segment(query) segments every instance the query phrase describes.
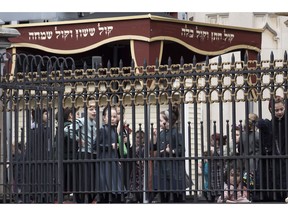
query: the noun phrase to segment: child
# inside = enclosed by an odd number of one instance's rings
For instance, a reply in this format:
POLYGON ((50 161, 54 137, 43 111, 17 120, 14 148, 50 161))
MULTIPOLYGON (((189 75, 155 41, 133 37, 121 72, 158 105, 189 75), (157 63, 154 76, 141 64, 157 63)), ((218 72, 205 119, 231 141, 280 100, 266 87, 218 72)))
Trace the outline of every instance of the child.
POLYGON ((253 156, 257 156, 260 154, 259 145, 260 141, 259 140, 259 133, 256 128, 255 125, 258 119, 257 115, 253 113, 249 113, 248 120, 248 126, 245 126, 244 132, 242 134, 243 151, 244 155, 248 154, 249 155, 254 157, 252 159, 252 157, 248 160, 246 161, 245 159, 245 168, 247 171, 249 167, 249 172, 253 172, 257 170, 258 158, 253 156))
POLYGON ((269 155, 271 158, 260 160, 256 171, 255 184, 257 190, 266 189, 278 189, 279 191, 274 192, 270 191, 256 192, 253 198, 253 201, 261 201, 263 200, 268 201, 285 202, 285 199, 287 196, 286 192, 282 192, 287 190, 287 182, 286 177, 287 163, 285 162, 285 158, 280 157, 287 154, 287 128, 285 103, 283 97, 279 96, 274 97, 270 99, 268 107, 272 117, 271 121, 267 119, 262 119, 258 120, 257 125, 258 126, 261 139, 261 144, 260 148, 259 153, 265 156, 269 155))
POLYGON ((32 194, 31 197, 25 196, 24 202, 33 202, 37 203, 48 202, 53 202, 54 197, 52 194, 44 193, 49 184, 53 186, 56 173, 51 170, 55 169, 53 163, 47 163, 49 162, 42 163, 40 162, 52 160, 54 155, 53 146, 53 140, 51 136, 52 134, 52 128, 50 127, 49 120, 48 110, 46 108, 38 107, 35 110, 35 124, 29 132, 29 136, 27 139, 27 147, 24 155, 25 159, 24 168, 25 171, 24 176, 24 191, 32 194), (43 182, 40 185, 39 182, 43 182))
MULTIPOLYGON (((77 158, 77 153, 79 149, 79 145, 77 141, 76 140, 76 136, 77 132, 73 130, 73 123, 74 121, 78 128, 83 127, 78 119, 77 112, 76 113, 75 118, 73 114, 73 109, 69 107, 65 107, 63 111, 64 131, 63 135, 64 137, 63 142, 58 146, 63 145, 63 189, 65 194, 70 194, 73 190, 73 175, 76 175, 76 167, 75 165, 71 163, 67 163, 67 160, 73 160, 77 158)), ((58 137, 58 132, 55 138, 57 139, 58 137)), ((69 196, 65 196, 65 198, 69 198, 69 196)))
MULTIPOLYGON (((239 156, 240 154, 240 150, 242 153, 243 149, 244 148, 240 147, 240 134, 243 133, 242 130, 241 126, 237 125, 238 126, 233 126, 232 130, 231 131, 232 139, 233 139, 232 143, 233 145, 230 150, 230 155, 235 155, 239 156), (235 133, 235 149, 234 146, 234 131, 235 133)), ((242 145, 242 142, 241 143, 242 145)))
POLYGON ((229 203, 249 203, 247 191, 247 186, 243 179, 241 176, 240 168, 236 167, 235 169, 233 166, 229 169, 231 170, 228 169, 227 180, 224 184, 224 196, 219 196, 217 200, 218 203, 224 202, 229 203))
POLYGON ((144 160, 141 159, 142 158, 144 157, 144 142, 145 132, 141 130, 140 130, 135 133, 136 142, 135 151, 135 157, 139 159, 135 163, 135 170, 133 165, 131 168, 132 172, 131 171, 130 178, 130 191, 134 191, 136 190, 137 192, 131 194, 127 201, 128 202, 138 202, 142 203, 143 201, 143 191, 144 171, 144 160))
POLYGON ((116 108, 108 105, 103 109, 103 124, 99 132, 99 139, 96 140, 94 148, 99 147, 99 152, 98 157, 101 161, 97 167, 99 167, 99 174, 97 178, 96 185, 96 191, 105 192, 112 192, 113 194, 112 199, 109 200, 108 194, 101 194, 100 200, 97 200, 97 203, 108 202, 119 202, 121 192, 125 193, 126 189, 122 180, 122 170, 120 161, 114 160, 112 159, 118 158, 118 146, 117 139, 118 141, 117 124, 117 115, 116 108))
POLYGON ((77 204, 78 203, 86 203, 84 202, 92 203, 94 199, 95 195, 91 193, 85 193, 81 191, 90 191, 94 190, 95 186, 95 163, 82 163, 87 159, 96 159, 96 153, 93 149, 93 144, 96 139, 96 133, 97 135, 96 126, 96 100, 92 97, 88 97, 87 104, 87 116, 77 119, 73 119, 75 122, 75 129, 74 127, 74 123, 69 126, 71 131, 70 135, 71 141, 77 141, 78 145, 78 158, 79 162, 76 175, 76 188, 78 193, 75 194, 77 204), (89 169, 89 172, 85 171, 89 169))
MULTIPOLYGON (((132 145, 130 145, 130 135, 132 131, 129 127, 125 118, 125 107, 122 105, 118 105, 120 106, 116 106, 117 118, 117 125, 118 141, 119 145, 118 152, 120 158, 131 158, 132 149, 132 145)), ((123 171, 124 183, 126 188, 130 187, 129 186, 129 182, 128 181, 131 174, 131 169, 132 165, 130 161, 123 161, 122 163, 123 171)))
MULTIPOLYGON (((206 158, 203 160, 203 164, 201 163, 199 163, 199 168, 203 170, 201 170, 203 177, 203 196, 207 199, 205 200, 209 200, 208 197, 206 189, 207 191, 208 189, 209 170, 208 159, 206 158)), ((208 155, 208 153, 206 150, 204 153, 203 151, 203 156, 205 157, 209 156, 208 155)))
POLYGON ((221 185, 221 176, 223 175, 224 171, 224 166, 225 165, 221 166, 222 159, 217 159, 218 156, 223 156, 223 154, 221 154, 221 147, 223 150, 223 146, 226 145, 227 136, 226 135, 222 136, 222 140, 221 138, 221 134, 220 133, 216 133, 211 135, 210 145, 210 155, 213 156, 213 160, 207 162, 210 163, 209 169, 210 168, 211 175, 211 179, 209 179, 208 188, 211 189, 211 193, 209 192, 207 193, 207 197, 209 202, 215 202, 217 197, 220 195, 221 185))
POLYGON ((165 192, 158 192, 158 193, 152 202, 182 202, 185 194, 185 161, 178 158, 184 157, 185 149, 182 134, 178 132, 177 122, 179 115, 178 106, 174 105, 171 110, 161 111, 160 116, 160 130, 159 137, 157 137, 157 132, 158 131, 154 130, 153 137, 153 150, 158 152, 156 154, 156 160, 154 162, 154 174, 153 176, 154 190, 163 190, 167 192, 165 192), (157 158, 167 158, 169 160, 158 160, 157 158), (170 157, 177 160, 170 160, 168 158, 170 157), (174 192, 168 192, 170 190, 174 192), (176 189, 179 192, 175 192, 176 189))
POLYGON ((22 203, 23 201, 23 188, 24 174, 23 169, 24 155, 23 148, 25 151, 24 143, 19 142, 17 146, 14 141, 12 144, 12 155, 13 175, 13 193, 15 193, 15 202, 18 203, 22 203))

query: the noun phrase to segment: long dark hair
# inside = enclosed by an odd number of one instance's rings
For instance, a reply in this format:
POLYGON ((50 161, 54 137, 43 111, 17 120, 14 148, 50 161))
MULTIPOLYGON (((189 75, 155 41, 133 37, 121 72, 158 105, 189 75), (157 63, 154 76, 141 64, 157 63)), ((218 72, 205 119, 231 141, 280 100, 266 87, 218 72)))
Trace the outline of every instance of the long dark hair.
POLYGON ((108 108, 110 108, 112 110, 113 109, 117 112, 116 106, 112 106, 108 104, 108 105, 105 106, 102 112, 103 124, 105 124, 104 121, 104 117, 107 113, 109 111, 108 108))
POLYGON ((42 108, 36 108, 34 114, 35 114, 34 119, 36 124, 44 123, 43 120, 43 113, 48 112, 46 108, 40 109, 42 108))
MULTIPOLYGON (((216 143, 218 141, 220 143, 221 134, 220 133, 216 133, 211 135, 212 140, 215 140, 216 143)), ((222 137, 223 143, 223 145, 226 145, 227 137, 227 135, 223 135, 222 137)))
POLYGON ((64 107, 63 114, 64 122, 68 122, 69 116, 72 112, 72 108, 66 107, 65 109, 64 107))

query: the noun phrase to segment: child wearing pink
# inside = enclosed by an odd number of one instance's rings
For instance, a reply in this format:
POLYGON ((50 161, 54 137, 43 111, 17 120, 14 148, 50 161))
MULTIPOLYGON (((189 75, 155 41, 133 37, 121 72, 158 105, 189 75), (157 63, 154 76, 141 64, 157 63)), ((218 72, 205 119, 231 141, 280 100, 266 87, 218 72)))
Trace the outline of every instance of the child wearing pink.
POLYGON ((231 168, 229 173, 228 171, 227 182, 227 184, 225 181, 224 186, 224 196, 219 196, 217 200, 218 203, 222 202, 231 203, 249 203, 250 201, 248 198, 248 194, 246 184, 241 177, 240 170, 238 169, 231 168), (236 170, 236 174, 235 172, 236 170))

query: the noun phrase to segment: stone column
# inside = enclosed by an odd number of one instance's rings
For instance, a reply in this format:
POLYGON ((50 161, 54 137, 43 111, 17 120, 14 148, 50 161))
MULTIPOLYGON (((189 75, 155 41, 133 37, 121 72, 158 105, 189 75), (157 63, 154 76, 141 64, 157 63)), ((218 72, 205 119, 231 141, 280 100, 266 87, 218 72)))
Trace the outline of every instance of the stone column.
MULTIPOLYGON (((1 55, 6 52, 6 47, 7 49, 10 45, 8 38, 16 37, 20 35, 19 31, 17 29, 7 28, 2 28, 2 26, 4 23, 0 18, 0 63, 2 64, 1 67, 0 76, 2 76, 3 71, 3 66, 4 66, 3 62, 1 58, 1 55)), ((0 101, 0 128, 2 135, 1 133, 0 148, 0 193, 0 197, 2 197, 3 193, 3 182, 4 184, 3 178, 3 174, 4 168, 2 164, 4 159, 3 149, 4 145, 8 142, 3 140, 3 127, 5 127, 5 122, 3 122, 3 115, 2 110, 1 110, 3 106, 2 101, 0 101)), ((1 82, 0 84, 0 95, 2 95, 1 82)))

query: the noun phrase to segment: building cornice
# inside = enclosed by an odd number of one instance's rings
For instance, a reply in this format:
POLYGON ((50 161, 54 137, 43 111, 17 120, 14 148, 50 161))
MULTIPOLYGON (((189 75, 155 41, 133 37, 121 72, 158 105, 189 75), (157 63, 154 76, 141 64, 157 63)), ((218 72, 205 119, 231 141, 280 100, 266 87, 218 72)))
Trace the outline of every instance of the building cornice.
POLYGON ((71 20, 65 21, 49 22, 33 23, 25 24, 7 25, 4 27, 11 28, 15 28, 45 26, 57 25, 78 24, 86 23, 105 22, 129 20, 143 19, 147 19, 166 22, 179 23, 188 24, 192 24, 200 26, 204 26, 222 28, 228 28, 232 29, 248 31, 255 32, 262 32, 262 29, 251 28, 234 26, 216 24, 212 24, 203 22, 196 22, 188 20, 181 20, 173 18, 159 16, 155 15, 148 14, 144 15, 126 16, 117 17, 101 18, 91 19, 71 20))

